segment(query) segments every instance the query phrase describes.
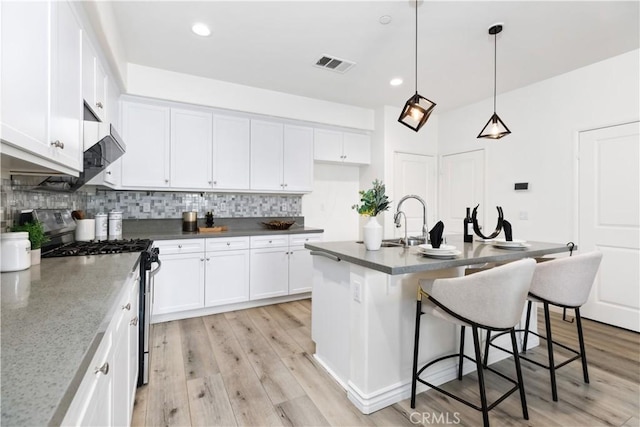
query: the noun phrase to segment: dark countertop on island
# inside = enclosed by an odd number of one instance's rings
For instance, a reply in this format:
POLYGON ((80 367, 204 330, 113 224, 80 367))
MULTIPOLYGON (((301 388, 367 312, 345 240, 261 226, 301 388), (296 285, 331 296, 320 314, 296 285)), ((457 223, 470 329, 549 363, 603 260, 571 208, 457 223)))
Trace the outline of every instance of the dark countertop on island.
POLYGON ((344 261, 362 266, 388 274, 394 275, 444 269, 463 266, 488 263, 507 262, 529 257, 541 257, 545 255, 560 253, 569 251, 569 247, 564 244, 529 241, 530 247, 516 250, 495 248, 491 243, 475 241, 471 243, 464 243, 462 235, 448 235, 447 244, 454 246, 463 253, 453 259, 437 259, 425 257, 419 253, 417 247, 382 247, 376 251, 367 251, 364 244, 353 241, 309 243, 305 244, 305 248, 315 251, 323 252, 344 261))
MULTIPOLYGON (((321 233, 325 230, 304 226, 304 217, 253 218, 215 218, 214 227, 226 225, 227 231, 202 233, 196 232, 182 232, 182 219, 131 219, 123 221, 123 238, 130 239, 170 240, 179 239, 208 238, 242 237, 247 236, 287 234, 321 233), (262 223, 273 220, 294 220, 296 221, 288 230, 276 230, 268 229, 262 223)), ((198 226, 204 226, 204 220, 198 219, 198 226)))

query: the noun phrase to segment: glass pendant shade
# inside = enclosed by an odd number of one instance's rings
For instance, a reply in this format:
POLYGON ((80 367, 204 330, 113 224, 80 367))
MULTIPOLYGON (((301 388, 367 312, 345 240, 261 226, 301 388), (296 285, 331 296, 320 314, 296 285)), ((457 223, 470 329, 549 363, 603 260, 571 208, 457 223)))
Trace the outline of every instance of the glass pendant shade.
POLYGON ((408 127, 417 132, 426 122, 430 116, 436 104, 424 97, 423 97, 416 92, 406 103, 402 111, 398 121, 408 127))
POLYGON ((504 123, 495 112, 494 113, 489 120, 477 137, 480 138, 499 139, 511 133, 510 131, 504 123))

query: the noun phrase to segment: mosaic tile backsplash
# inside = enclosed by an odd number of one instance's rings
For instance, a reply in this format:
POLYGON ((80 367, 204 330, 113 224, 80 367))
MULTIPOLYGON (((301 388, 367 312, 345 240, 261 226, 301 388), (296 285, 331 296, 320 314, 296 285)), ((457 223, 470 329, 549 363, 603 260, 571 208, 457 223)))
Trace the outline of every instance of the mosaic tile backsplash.
POLYGON ((9 227, 22 209, 41 208, 64 208, 84 210, 90 218, 97 213, 114 210, 122 211, 124 219, 151 219, 182 218, 182 211, 198 211, 198 217, 203 217, 209 211, 213 211, 215 216, 233 218, 262 217, 294 217, 301 216, 302 208, 301 204, 302 196, 298 195, 215 193, 156 192, 136 191, 109 191, 86 192, 82 190, 75 193, 58 193, 34 191, 30 190, 32 186, 30 182, 2 179, 0 189, 0 218, 2 231, 9 227))
POLYGON ((231 218, 301 216, 301 195, 247 194, 223 193, 188 193, 166 192, 114 191, 101 191, 94 195, 90 193, 87 197, 86 212, 91 216, 101 212, 108 212, 112 210, 122 211, 124 219, 149 219, 182 218, 182 211, 198 211, 198 217, 203 217, 209 211, 213 211, 214 216, 231 218))

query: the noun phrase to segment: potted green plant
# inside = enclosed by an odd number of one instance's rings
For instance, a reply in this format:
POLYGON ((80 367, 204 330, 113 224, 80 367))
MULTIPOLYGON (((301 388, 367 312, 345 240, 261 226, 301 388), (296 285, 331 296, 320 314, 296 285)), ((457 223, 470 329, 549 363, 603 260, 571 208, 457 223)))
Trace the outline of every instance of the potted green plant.
POLYGON ((40 264, 41 247, 43 243, 47 242, 49 240, 44 231, 43 224, 36 220, 35 221, 13 226, 11 231, 18 232, 28 232, 30 243, 31 241, 31 249, 32 265, 40 264))
POLYGON ((359 191, 361 204, 356 204, 351 207, 361 215, 370 217, 367 223, 363 228, 363 238, 365 246, 367 250, 379 250, 382 240, 382 227, 377 220, 377 215, 382 212, 388 210, 390 202, 385 193, 385 186, 382 181, 377 179, 372 182, 372 188, 359 191))

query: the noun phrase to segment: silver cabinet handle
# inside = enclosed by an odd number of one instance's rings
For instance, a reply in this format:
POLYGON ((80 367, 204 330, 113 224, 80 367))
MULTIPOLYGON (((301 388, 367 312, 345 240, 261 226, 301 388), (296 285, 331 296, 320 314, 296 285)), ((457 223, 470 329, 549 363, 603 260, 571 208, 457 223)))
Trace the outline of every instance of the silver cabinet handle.
POLYGON ((203 262, 206 260, 203 258, 200 259, 202 263, 203 262))
POLYGON ((103 109, 103 103, 101 102, 96 102, 96 107, 102 109, 103 109))
POLYGON ((109 371, 109 364, 110 363, 106 362, 101 366, 102 367, 96 368, 95 367, 94 374, 102 373, 103 375, 107 375, 109 371))
POLYGON ((113 173, 111 171, 107 171, 105 172, 107 175, 111 175, 113 173))
POLYGON ((284 187, 287 187, 289 185, 286 183, 285 182, 284 187))
POLYGON ((138 316, 134 317, 130 322, 130 325, 133 326, 137 326, 138 322, 138 316))
POLYGON ((272 240, 269 240, 268 243, 271 244, 272 242, 272 240))
POLYGON ((168 179, 167 179, 165 179, 165 183, 167 183, 168 185, 169 181, 168 179))
POLYGON ((207 263, 209 260, 210 262, 210 258, 206 258, 207 263))
POLYGON ((129 303, 125 304, 127 305, 122 306, 122 309, 125 310, 130 310, 131 308, 131 304, 129 303))
POLYGON ((56 148, 64 149, 64 143, 58 140, 56 140, 52 142, 51 141, 50 145, 56 148))
POLYGON ((213 183, 215 185, 217 185, 217 181, 214 180, 213 183))
POLYGON ((182 245, 178 245, 178 248, 181 249, 182 247, 182 245))
POLYGON ((229 246, 232 244, 229 242, 226 243, 228 247, 229 246))
POLYGON ((211 185, 212 185, 213 182, 212 181, 208 181, 208 184, 211 185))

